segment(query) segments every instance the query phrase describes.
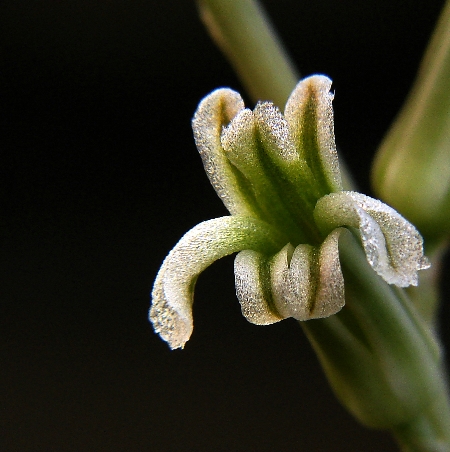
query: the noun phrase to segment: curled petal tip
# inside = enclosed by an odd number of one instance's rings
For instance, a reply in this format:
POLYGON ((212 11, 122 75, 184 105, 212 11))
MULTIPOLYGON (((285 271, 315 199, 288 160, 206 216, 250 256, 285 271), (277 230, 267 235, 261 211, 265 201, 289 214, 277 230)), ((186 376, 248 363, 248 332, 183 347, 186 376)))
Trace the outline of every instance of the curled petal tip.
POLYGON ((165 259, 155 281, 152 293, 152 306, 149 313, 149 318, 153 325, 155 330, 169 345, 172 349, 182 348, 190 337, 193 330, 192 308, 195 284, 199 275, 216 260, 227 255, 246 249, 255 249, 265 253, 274 253, 287 239, 271 226, 264 222, 250 217, 232 216, 227 216, 200 223, 183 236, 165 259))
POLYGON ((162 339, 166 341, 171 349, 184 348, 185 343, 189 340, 193 329, 193 324, 190 304, 188 300, 185 305, 171 306, 164 292, 164 276, 169 262, 167 257, 156 278, 152 292, 152 304, 149 313, 149 319, 152 324, 155 331, 162 339))
POLYGON ((338 226, 349 226, 359 229, 361 240, 368 262, 378 274, 390 284, 394 284, 400 287, 414 286, 418 285, 418 271, 428 268, 430 264, 423 251, 423 239, 415 227, 393 209, 380 201, 358 193, 345 191, 338 193, 332 193, 320 199, 317 203, 314 214, 317 223, 324 233, 338 226))
POLYGON ((171 349, 184 348, 185 344, 190 338, 192 331, 192 322, 187 321, 180 318, 179 314, 166 303, 162 302, 163 303, 154 303, 149 312, 149 319, 152 323, 155 331, 165 341, 166 341, 171 349))

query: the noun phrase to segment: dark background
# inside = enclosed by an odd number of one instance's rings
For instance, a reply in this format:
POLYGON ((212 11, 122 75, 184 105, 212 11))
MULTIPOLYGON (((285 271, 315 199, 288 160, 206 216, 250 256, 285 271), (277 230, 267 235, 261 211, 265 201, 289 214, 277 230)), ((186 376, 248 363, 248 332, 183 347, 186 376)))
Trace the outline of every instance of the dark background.
MULTIPOLYGON (((233 73, 200 24, 192 1, 7 0, 0 5, 0 430, 1 451, 303 451, 393 451, 397 449, 387 434, 362 429, 336 402, 305 337, 294 320, 267 327, 257 327, 245 322, 234 294, 232 258, 225 258, 206 271, 197 284, 194 333, 184 351, 172 352, 154 333, 147 319, 150 289, 161 261, 183 233, 201 221, 227 213, 210 186, 193 143, 190 120, 201 97, 220 85, 242 90, 233 73)), ((374 152, 408 90, 443 0, 402 1, 327 1, 265 0, 265 4, 303 75, 324 72, 334 80, 337 141, 364 191, 369 194, 369 166, 374 152)), ((441 320, 448 323, 449 315, 444 312, 441 320)))

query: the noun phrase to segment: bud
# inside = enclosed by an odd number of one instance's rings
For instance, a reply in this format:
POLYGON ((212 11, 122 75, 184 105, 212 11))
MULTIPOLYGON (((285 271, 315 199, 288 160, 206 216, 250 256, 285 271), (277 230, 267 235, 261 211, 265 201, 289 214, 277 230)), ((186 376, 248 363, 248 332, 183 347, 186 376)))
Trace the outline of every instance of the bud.
POLYGON ((450 40, 449 36, 450 22, 450 3, 447 2, 420 68, 416 82, 401 112, 380 147, 374 164, 372 177, 374 188, 378 196, 403 214, 406 218, 414 223, 427 239, 437 243, 448 237, 450 233, 450 40))

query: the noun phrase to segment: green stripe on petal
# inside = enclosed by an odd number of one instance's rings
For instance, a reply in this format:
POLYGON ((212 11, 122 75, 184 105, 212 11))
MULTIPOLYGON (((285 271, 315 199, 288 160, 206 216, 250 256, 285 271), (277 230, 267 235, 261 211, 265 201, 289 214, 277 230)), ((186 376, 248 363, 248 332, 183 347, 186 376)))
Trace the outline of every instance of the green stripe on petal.
MULTIPOLYGON (((318 242, 319 238, 312 215, 313 210, 317 201, 323 194, 323 188, 318 185, 314 176, 305 159, 303 159, 296 148, 289 124, 278 109, 271 102, 264 102, 257 105, 254 111, 254 116, 257 127, 257 140, 261 148, 266 162, 267 172, 282 197, 284 205, 306 236, 306 241, 318 242)), ((301 241, 294 242, 299 244, 301 241)))
POLYGON ((314 176, 307 162, 296 147, 294 140, 294 133, 289 124, 276 106, 269 102, 258 103, 254 111, 254 115, 258 126, 259 136, 267 155, 283 177, 291 183, 291 189, 299 195, 301 199, 309 201, 313 200, 313 205, 322 195, 320 188, 315 183, 314 176))
POLYGON ((393 209, 380 201, 358 193, 346 191, 325 196, 318 201, 314 213, 317 224, 324 234, 340 226, 350 226, 358 229, 366 256, 369 263, 373 268, 386 282, 402 287, 418 284, 418 270, 425 269, 431 266, 423 253, 423 239, 414 226, 393 209))
POLYGON ((224 151, 229 160, 240 172, 247 182, 256 202, 262 213, 262 219, 284 230, 292 242, 297 243, 304 240, 300 224, 292 214, 287 203, 286 191, 277 183, 276 168, 268 159, 266 150, 259 140, 257 126, 254 113, 249 108, 240 111, 223 131, 221 141, 224 151))
POLYGON ((167 342, 172 349, 183 348, 193 331, 192 307, 195 284, 200 273, 219 258, 246 249, 253 249, 263 253, 272 254, 278 250, 286 243, 287 239, 275 229, 263 221, 248 217, 238 216, 228 216, 203 222, 196 226, 183 236, 165 259, 155 281, 152 293, 152 305, 149 313, 149 317, 156 331, 167 342))
POLYGON ((214 91, 203 99, 199 105, 192 121, 195 142, 203 162, 204 168, 212 185, 226 207, 232 215, 244 215, 260 217, 260 213, 246 182, 230 162, 226 156, 222 147, 220 138, 223 129, 244 107, 244 103, 239 93, 227 88, 222 88, 214 91))
POLYGON ((327 76, 315 75, 304 79, 299 82, 289 98, 285 108, 285 117, 290 126, 296 145, 302 158, 306 160, 318 183, 324 189, 323 194, 342 190, 342 185, 334 134, 334 120, 332 102, 334 96, 330 91, 332 82, 327 76))

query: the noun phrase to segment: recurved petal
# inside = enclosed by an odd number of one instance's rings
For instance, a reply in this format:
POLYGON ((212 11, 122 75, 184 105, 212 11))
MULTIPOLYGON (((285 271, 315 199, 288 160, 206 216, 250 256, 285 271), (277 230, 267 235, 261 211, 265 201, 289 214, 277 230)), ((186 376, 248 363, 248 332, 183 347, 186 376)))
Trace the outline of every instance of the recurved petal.
POLYGON ((185 343, 191 335, 193 327, 192 310, 185 306, 179 303, 168 302, 164 292, 164 277, 169 261, 167 257, 161 267, 155 280, 152 292, 152 304, 149 313, 149 320, 152 322, 155 332, 159 334, 163 340, 169 343, 171 349, 183 348, 185 343))
POLYGON ((342 185, 334 134, 334 118, 332 104, 334 96, 330 91, 332 82, 328 77, 321 75, 313 75, 300 81, 288 99, 285 109, 285 118, 289 124, 292 136, 302 158, 305 159, 319 183, 325 186, 327 192, 338 191, 342 189, 342 185))
POLYGON ((210 181, 217 193, 231 214, 236 215, 258 216, 251 204, 246 193, 247 189, 225 154, 221 142, 222 131, 239 112, 244 109, 244 103, 239 93, 227 88, 222 88, 214 91, 203 99, 199 105, 192 121, 195 142, 203 162, 204 167, 210 181))
POLYGON ((183 348, 190 336, 193 329, 192 308, 195 283, 200 273, 215 261, 222 257, 244 249, 252 249, 265 253, 273 253, 286 243, 286 238, 268 224, 250 217, 234 216, 229 216, 202 222, 183 236, 165 259, 155 281, 152 293, 152 305, 148 316, 153 325, 155 330, 166 341, 172 349, 183 348))
POLYGON ((338 226, 350 226, 358 229, 368 262, 380 276, 390 284, 394 284, 400 287, 405 287, 418 284, 418 271, 430 267, 429 261, 423 254, 423 239, 415 227, 393 209, 380 201, 355 192, 346 191, 338 193, 332 193, 320 199, 317 203, 314 213, 314 219, 324 234, 338 226))

